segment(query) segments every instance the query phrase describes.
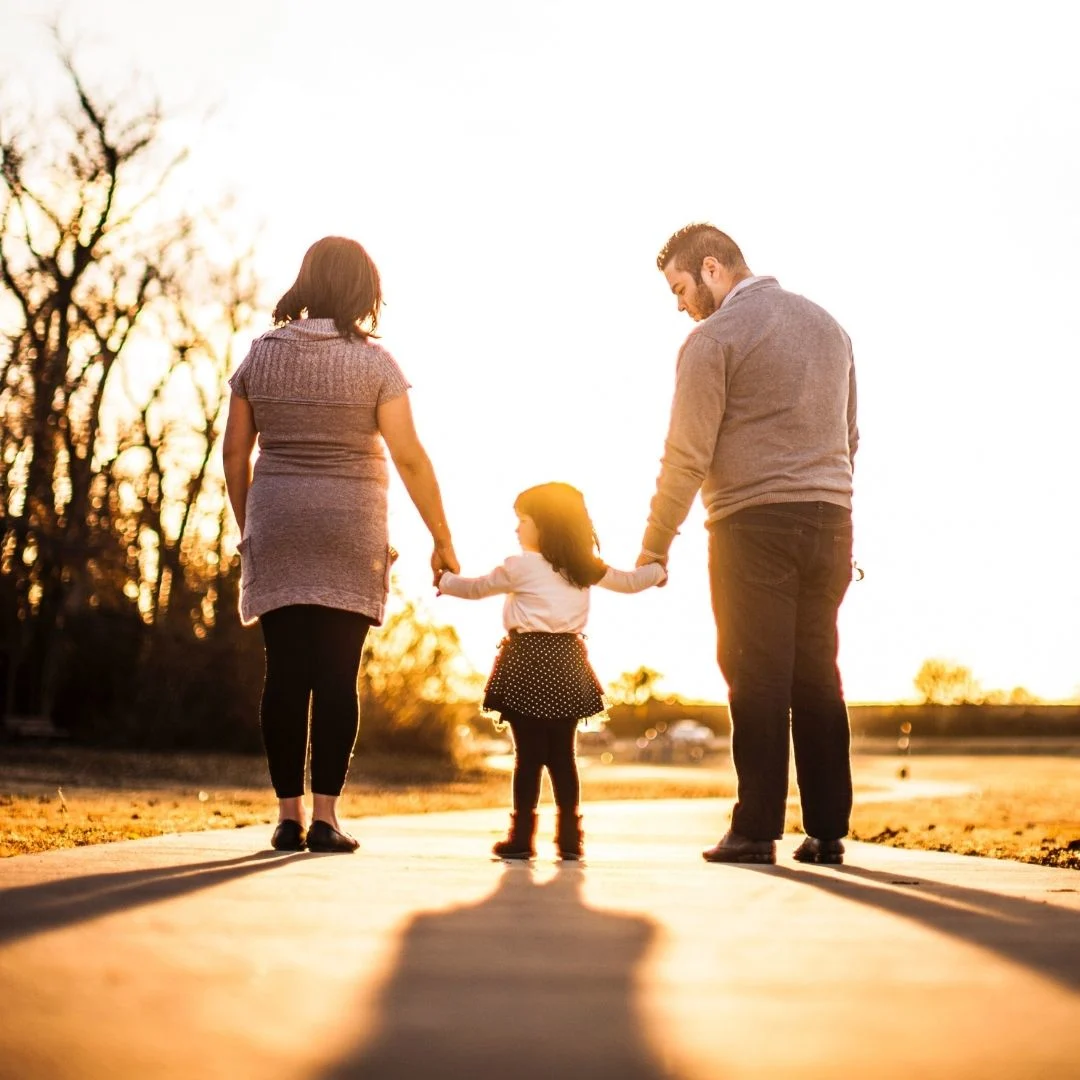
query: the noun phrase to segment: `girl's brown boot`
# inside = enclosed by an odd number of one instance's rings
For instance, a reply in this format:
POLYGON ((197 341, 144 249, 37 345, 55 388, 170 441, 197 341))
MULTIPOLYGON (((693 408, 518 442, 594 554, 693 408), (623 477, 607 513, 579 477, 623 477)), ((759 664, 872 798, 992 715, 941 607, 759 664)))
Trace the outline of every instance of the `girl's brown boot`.
POLYGON ((512 813, 510 830, 505 840, 496 843, 493 847, 493 854, 501 858, 526 860, 535 857, 535 849, 534 844, 536 828, 536 812, 530 813, 512 813))
POLYGON ((559 857, 564 860, 580 860, 583 856, 583 842, 582 819, 580 814, 576 812, 564 812, 560 811, 558 817, 556 841, 559 857))

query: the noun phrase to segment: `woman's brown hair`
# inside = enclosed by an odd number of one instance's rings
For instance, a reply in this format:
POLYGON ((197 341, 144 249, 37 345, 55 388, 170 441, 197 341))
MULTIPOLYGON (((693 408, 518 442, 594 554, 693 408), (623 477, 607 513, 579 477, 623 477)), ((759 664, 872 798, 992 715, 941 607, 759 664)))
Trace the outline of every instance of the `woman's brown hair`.
POLYGON ((274 322, 279 325, 301 317, 306 310, 308 318, 332 318, 339 333, 346 337, 355 336, 365 339, 376 331, 382 300, 380 280, 376 266, 360 244, 347 238, 331 236, 319 240, 308 249, 295 282, 277 303, 273 315, 274 322))
POLYGON ((540 553, 554 569, 576 587, 585 588, 596 584, 606 573, 607 567, 598 556, 599 542, 581 492, 567 483, 552 482, 535 486, 522 492, 515 501, 514 508, 516 512, 533 520, 538 531, 540 553))

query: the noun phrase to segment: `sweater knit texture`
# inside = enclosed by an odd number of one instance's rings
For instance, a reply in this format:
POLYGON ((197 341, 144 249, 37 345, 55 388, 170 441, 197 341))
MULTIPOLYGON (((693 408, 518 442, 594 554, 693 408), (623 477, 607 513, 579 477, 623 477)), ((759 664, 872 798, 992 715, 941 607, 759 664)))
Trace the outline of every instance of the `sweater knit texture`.
POLYGON ((642 546, 647 552, 665 556, 699 489, 710 523, 757 504, 822 501, 851 508, 853 461, 858 444, 855 373, 850 338, 826 311, 803 297, 781 289, 775 278, 762 277, 742 288, 690 333, 678 357, 673 404, 661 469, 642 546))
POLYGON ((248 400, 253 410, 259 450, 247 499, 245 528, 240 547, 242 571, 240 613, 245 626, 266 612, 287 605, 310 604, 357 612, 381 624, 389 586, 391 560, 387 532, 387 463, 376 417, 376 407, 406 392, 409 384, 389 353, 374 342, 340 336, 331 319, 300 319, 260 336, 230 380, 233 393, 248 400))

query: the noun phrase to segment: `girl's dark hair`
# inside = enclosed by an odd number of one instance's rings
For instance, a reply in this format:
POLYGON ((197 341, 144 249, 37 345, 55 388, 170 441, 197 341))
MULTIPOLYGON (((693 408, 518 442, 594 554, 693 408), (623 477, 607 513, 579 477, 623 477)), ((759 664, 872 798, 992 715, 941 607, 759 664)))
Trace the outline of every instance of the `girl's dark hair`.
POLYGON ((517 513, 531 518, 537 527, 540 552, 553 568, 572 584, 580 588, 586 588, 595 584, 604 576, 608 566, 598 557, 599 542, 581 492, 569 484, 553 482, 534 486, 522 492, 515 501, 514 508, 517 513))
POLYGON ((319 240, 308 249, 295 282, 278 302, 273 314, 274 323, 279 325, 301 317, 305 310, 309 318, 332 318, 339 333, 346 337, 356 336, 364 340, 375 333, 382 301, 378 270, 361 244, 347 238, 332 236, 319 240))

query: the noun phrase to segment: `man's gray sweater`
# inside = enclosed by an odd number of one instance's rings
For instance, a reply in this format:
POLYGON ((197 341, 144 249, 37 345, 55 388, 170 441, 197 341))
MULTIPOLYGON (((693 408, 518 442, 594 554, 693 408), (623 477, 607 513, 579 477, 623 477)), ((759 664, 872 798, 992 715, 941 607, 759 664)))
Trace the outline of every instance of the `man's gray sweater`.
POLYGON ((851 508, 853 459, 858 445, 855 376, 849 336, 826 311, 801 296, 783 290, 774 278, 762 277, 741 288, 691 333, 679 353, 671 418, 656 490, 642 547, 645 551, 664 556, 700 488, 710 524, 747 507, 772 503, 822 501, 851 508))

